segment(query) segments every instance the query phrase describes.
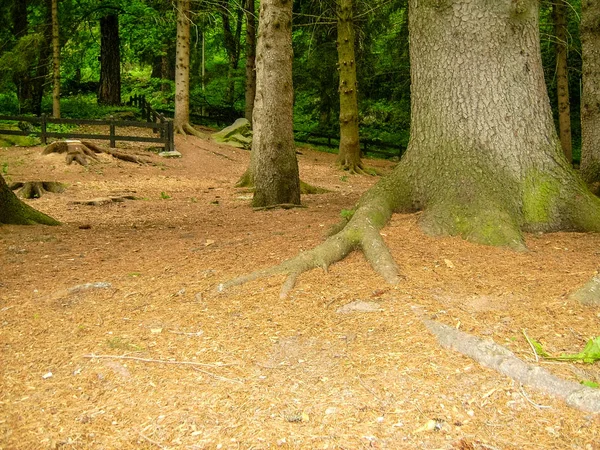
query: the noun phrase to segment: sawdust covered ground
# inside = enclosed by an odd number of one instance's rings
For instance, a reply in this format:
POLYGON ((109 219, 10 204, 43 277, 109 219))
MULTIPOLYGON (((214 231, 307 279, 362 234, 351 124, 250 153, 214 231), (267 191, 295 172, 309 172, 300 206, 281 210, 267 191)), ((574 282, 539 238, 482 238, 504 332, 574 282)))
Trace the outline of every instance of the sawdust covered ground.
MULTIPOLYGON (((542 342, 550 353, 578 353, 588 339, 599 334, 599 311, 570 302, 567 294, 588 280, 598 268, 600 235, 565 233, 527 236, 528 253, 469 244, 458 238, 431 238, 420 233, 417 215, 396 215, 382 232, 406 278, 400 286, 386 286, 357 252, 325 273, 317 270, 301 276, 289 300, 278 299, 282 277, 259 280, 218 295, 214 288, 222 281, 279 262, 321 242, 326 229, 338 221, 341 209, 349 209, 376 178, 344 175, 333 168, 334 156, 303 149, 299 159, 303 180, 330 189, 331 193, 304 198, 305 209, 252 212, 249 193, 232 186, 248 164, 248 152, 192 138, 176 137, 183 159, 165 160, 152 156, 157 166, 139 166, 105 157, 88 168, 65 166, 61 155, 40 156, 40 148, 0 149, 0 160, 12 181, 41 180, 66 182, 69 188, 62 194, 48 194, 30 204, 64 222, 62 227, 0 227, 0 449, 260 449, 273 448, 332 449, 600 449, 600 418, 567 407, 563 402, 519 384, 460 355, 441 348, 413 312, 415 306, 440 321, 504 345, 528 362, 535 359, 523 333, 542 342), (356 300, 378 302, 379 312, 339 314, 337 309, 356 300), (98 206, 74 205, 72 201, 126 194, 140 199, 98 206)), ((543 366, 570 380, 600 381, 599 366, 540 362, 543 366)), ((389 161, 368 161, 385 172, 391 168, 389 161)))

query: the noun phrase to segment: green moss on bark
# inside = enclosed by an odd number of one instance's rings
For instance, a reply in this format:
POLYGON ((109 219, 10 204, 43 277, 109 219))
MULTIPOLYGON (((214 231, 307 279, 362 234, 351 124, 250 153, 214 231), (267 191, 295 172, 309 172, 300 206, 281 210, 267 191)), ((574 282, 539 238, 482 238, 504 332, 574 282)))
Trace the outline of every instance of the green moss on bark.
POLYGON ((523 185, 523 219, 529 230, 534 231, 544 231, 554 219, 560 194, 561 184, 559 179, 553 178, 550 174, 542 172, 533 168, 526 175, 523 185))

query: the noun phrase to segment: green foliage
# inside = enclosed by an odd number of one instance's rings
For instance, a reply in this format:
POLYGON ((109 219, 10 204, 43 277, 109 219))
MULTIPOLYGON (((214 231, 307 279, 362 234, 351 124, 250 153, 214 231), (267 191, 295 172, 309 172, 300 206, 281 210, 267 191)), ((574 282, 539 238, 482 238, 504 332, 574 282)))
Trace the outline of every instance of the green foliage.
POLYGON ((347 221, 349 221, 353 216, 355 212, 355 209, 349 209, 351 210, 343 209, 342 210, 340 213, 340 216, 347 221))
POLYGON ((545 351, 540 343, 532 339, 529 339, 530 343, 534 346, 537 354, 547 359, 558 361, 568 361, 590 363, 590 364, 600 360, 600 336, 588 340, 585 347, 581 352, 574 354, 561 354, 560 356, 554 357, 549 354, 545 351))
POLYGON ((588 380, 582 380, 580 383, 585 386, 592 388, 599 388, 600 386, 600 384, 596 382, 588 380))
POLYGON ((171 198, 171 196, 166 193, 167 192, 162 191, 160 195, 160 198, 164 200, 172 199, 171 198))
POLYGON ((0 93, 0 114, 11 115, 15 115, 19 114, 19 102, 16 93, 12 92, 6 93, 0 93))

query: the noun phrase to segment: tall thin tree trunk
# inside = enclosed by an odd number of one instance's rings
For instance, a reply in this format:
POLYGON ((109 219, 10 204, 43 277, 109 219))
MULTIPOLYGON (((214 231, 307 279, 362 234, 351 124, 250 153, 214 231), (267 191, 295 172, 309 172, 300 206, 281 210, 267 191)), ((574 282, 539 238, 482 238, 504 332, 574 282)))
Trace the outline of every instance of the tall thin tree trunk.
POLYGON ((582 54, 583 64, 582 68, 583 88, 583 94, 581 104, 581 118, 582 138, 581 161, 581 175, 588 184, 596 183, 594 191, 600 194, 600 3, 596 0, 582 0, 582 12, 580 28, 580 33, 582 45, 582 54))
POLYGON ((254 105, 254 101, 256 93, 256 65, 255 61, 256 57, 256 27, 255 4, 255 0, 246 0, 245 10, 246 20, 246 71, 245 94, 245 117, 252 125, 252 118, 254 105))
POLYGON ((238 7, 236 18, 236 27, 235 32, 231 30, 230 9, 234 7, 228 0, 221 0, 221 15, 223 26, 225 48, 228 56, 229 63, 227 77, 227 87, 224 101, 227 106, 233 106, 235 98, 235 73, 239 65, 240 45, 242 21, 244 10, 238 7))
MULTIPOLYGON (((20 72, 13 74, 13 81, 17 89, 17 97, 18 97, 20 113, 32 113, 32 101, 33 91, 31 82, 31 78, 28 71, 20 72)), ((27 0, 13 2, 12 19, 12 31, 14 36, 18 39, 27 35, 29 24, 27 13, 27 0)))
POLYGON ((340 130, 340 142, 337 162, 342 168, 351 172, 360 172, 362 168, 360 153, 358 118, 357 85, 355 54, 355 34, 353 21, 354 13, 353 0, 338 0, 336 4, 337 20, 337 42, 339 78, 340 114, 339 120, 340 130))
POLYGON ((255 175, 255 191, 252 206, 261 207, 282 204, 300 204, 300 190, 299 173, 295 150, 293 132, 292 34, 292 0, 262 0, 260 4, 259 32, 256 63, 257 79, 257 88, 254 113, 254 133, 252 150, 256 159, 255 175))
POLYGON ((183 126, 189 122, 189 79, 190 57, 190 20, 189 16, 190 0, 177 0, 177 27, 176 60, 175 85, 176 86, 174 128, 180 133, 184 133, 183 126))
POLYGON ((567 54, 568 45, 567 26, 567 6, 564 0, 555 0, 553 3, 553 16, 556 41, 557 94, 558 100, 559 126, 559 135, 562 149, 568 162, 572 164, 572 149, 571 126, 568 75, 567 54))
POLYGON ((53 103, 53 117, 60 118, 60 46, 59 31, 58 8, 58 0, 52 0, 52 37, 53 59, 53 91, 52 95, 53 103))
POLYGON ((121 81, 120 64, 121 60, 120 51, 119 23, 117 14, 110 14, 100 19, 101 46, 100 65, 100 84, 98 94, 98 103, 108 105, 121 105, 121 81))

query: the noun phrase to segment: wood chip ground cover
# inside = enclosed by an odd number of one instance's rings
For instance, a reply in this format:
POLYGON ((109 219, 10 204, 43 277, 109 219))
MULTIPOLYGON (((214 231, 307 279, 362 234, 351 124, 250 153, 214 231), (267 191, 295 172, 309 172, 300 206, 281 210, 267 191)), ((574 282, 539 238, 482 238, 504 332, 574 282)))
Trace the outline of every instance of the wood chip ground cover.
MULTIPOLYGON (((358 253, 331 267, 327 274, 317 270, 301 276, 289 299, 279 300, 281 276, 258 281, 217 294, 214 287, 230 278, 279 262, 322 241, 325 230, 338 221, 341 209, 349 209, 376 178, 345 175, 334 168, 335 156, 302 148, 299 158, 302 179, 332 192, 302 199, 307 208, 252 212, 248 192, 232 187, 248 163, 249 152, 190 137, 176 137, 176 146, 184 158, 170 161, 148 154, 156 165, 136 165, 105 156, 86 167, 66 166, 61 155, 41 156, 41 147, 0 149, 0 163, 6 163, 9 181, 52 180, 68 185, 62 194, 49 193, 28 203, 64 222, 63 227, 0 227, 0 447, 4 449, 230 449, 303 448, 310 449, 600 449, 600 419, 482 367, 468 358, 441 348, 414 312, 415 306, 431 318, 503 345, 528 362, 536 361, 522 330, 552 354, 577 353, 589 339, 600 334, 600 311, 568 300, 568 294, 591 278, 598 268, 600 235, 565 233, 527 236, 528 253, 474 245, 455 238, 433 238, 420 233, 417 215, 395 215, 383 233, 407 280, 398 286, 385 285, 358 253), (96 198, 129 195, 139 199, 93 206, 73 203, 96 198), (373 311, 337 313, 338 309, 357 301, 379 304, 373 311)), ((538 364, 565 378, 600 382, 599 365, 542 362, 538 364)), ((368 163, 386 172, 392 163, 368 159, 368 163)), ((140 154, 141 148, 128 144, 120 150, 140 154)))

